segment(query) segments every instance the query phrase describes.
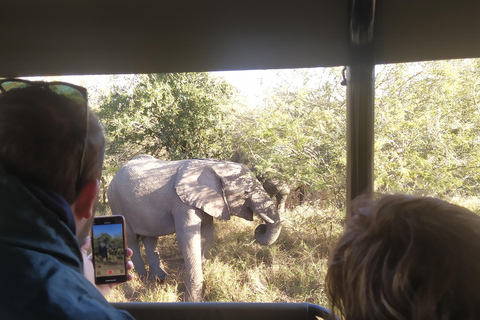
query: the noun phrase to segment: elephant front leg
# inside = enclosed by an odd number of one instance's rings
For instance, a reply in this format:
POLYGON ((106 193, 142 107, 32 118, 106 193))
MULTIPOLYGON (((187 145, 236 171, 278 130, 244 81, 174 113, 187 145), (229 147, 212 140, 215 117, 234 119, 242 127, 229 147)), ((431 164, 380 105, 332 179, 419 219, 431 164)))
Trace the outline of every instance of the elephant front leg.
POLYGON ((160 266, 160 259, 158 253, 156 252, 156 248, 158 237, 144 237, 143 240, 147 256, 149 267, 150 272, 149 273, 149 279, 154 280, 156 279, 162 282, 169 276, 160 266))
POLYGON ((202 265, 201 242, 201 220, 202 213, 200 210, 190 209, 188 212, 188 216, 183 218, 177 217, 175 223, 176 227, 177 241, 184 258, 186 273, 186 301, 204 301, 203 296, 203 278, 202 265))

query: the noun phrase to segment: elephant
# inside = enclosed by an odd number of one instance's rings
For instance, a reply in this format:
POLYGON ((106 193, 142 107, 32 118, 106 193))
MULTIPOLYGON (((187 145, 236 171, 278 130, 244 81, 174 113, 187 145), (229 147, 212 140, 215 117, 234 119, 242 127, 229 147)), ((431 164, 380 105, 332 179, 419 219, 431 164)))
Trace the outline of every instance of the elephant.
MULTIPOLYGON (((288 185, 284 183, 279 180, 272 178, 268 178, 263 181, 262 185, 264 189, 269 195, 271 197, 275 197, 277 201, 277 206, 279 213, 283 214, 285 212, 286 200, 290 193, 290 189, 288 185)), ((261 177, 256 177, 261 181, 262 181, 261 177)))
POLYGON ((99 243, 99 254, 103 260, 104 258, 107 263, 109 260, 109 258, 111 246, 110 244, 101 243, 100 245, 99 243))
POLYGON ((155 251, 158 236, 176 233, 178 245, 184 258, 186 274, 186 301, 203 301, 203 280, 202 263, 206 259, 213 244, 213 217, 228 220, 233 215, 252 221, 254 212, 265 222, 255 228, 255 239, 259 244, 270 245, 276 241, 281 231, 280 217, 277 208, 260 183, 246 166, 238 163, 209 159, 191 159, 175 161, 162 161, 148 155, 142 155, 134 158, 120 168, 109 185, 107 194, 113 214, 123 214, 126 220, 127 234, 127 241, 134 253, 132 258, 139 277, 146 277, 145 266, 139 252, 139 239, 143 239, 150 271, 149 279, 165 280, 167 273, 160 268, 160 259, 155 251))

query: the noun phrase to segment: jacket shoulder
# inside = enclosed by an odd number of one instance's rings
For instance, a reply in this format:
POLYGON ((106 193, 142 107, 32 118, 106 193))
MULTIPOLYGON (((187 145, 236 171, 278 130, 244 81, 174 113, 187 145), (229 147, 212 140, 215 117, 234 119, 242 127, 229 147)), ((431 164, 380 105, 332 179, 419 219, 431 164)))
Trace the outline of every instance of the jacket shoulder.
POLYGON ((27 252, 28 250, 12 248, 7 246, 0 246, 6 262, 0 266, 0 273, 10 275, 4 279, 0 293, 0 319, 134 319, 126 312, 113 308, 93 285, 80 273, 59 262, 53 257, 46 254, 27 252))

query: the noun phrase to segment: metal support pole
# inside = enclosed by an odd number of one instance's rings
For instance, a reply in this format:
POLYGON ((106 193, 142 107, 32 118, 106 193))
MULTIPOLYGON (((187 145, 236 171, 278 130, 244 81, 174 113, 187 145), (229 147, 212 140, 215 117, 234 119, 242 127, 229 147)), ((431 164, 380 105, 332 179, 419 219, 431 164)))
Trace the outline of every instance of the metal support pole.
MULTIPOLYGON (((350 203, 354 198, 363 193, 369 193, 373 192, 374 143, 374 64, 366 64, 347 67, 347 213, 350 213, 350 203)), ((348 220, 349 214, 346 215, 348 220)))
POLYGON ((375 6, 375 0, 352 0, 352 6, 350 28, 349 66, 347 68, 347 195, 347 220, 350 216, 351 210, 351 201, 360 194, 373 192, 374 143, 374 93, 375 82, 374 71, 375 67, 373 49, 373 33, 375 6))

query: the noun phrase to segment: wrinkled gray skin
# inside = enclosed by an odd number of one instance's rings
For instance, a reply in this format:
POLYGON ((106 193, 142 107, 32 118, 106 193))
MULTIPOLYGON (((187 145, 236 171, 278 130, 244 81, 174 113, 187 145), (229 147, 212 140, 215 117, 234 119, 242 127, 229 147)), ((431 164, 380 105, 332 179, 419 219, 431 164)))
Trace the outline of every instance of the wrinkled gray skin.
POLYGON ((272 244, 278 238, 281 228, 279 216, 275 205, 259 182, 245 165, 236 163, 213 160, 197 160, 163 161, 145 155, 136 157, 120 168, 107 190, 112 213, 124 215, 127 223, 127 240, 134 253, 132 259, 139 276, 146 276, 145 266, 139 252, 139 237, 143 240, 147 254, 150 272, 149 279, 164 279, 168 276, 160 267, 159 257, 155 250, 158 236, 176 233, 179 247, 184 257, 186 272, 187 301, 203 301, 202 287, 203 283, 202 261, 207 257, 213 241, 213 217, 228 220, 233 215, 252 221, 254 211, 266 222, 255 229, 255 237, 257 242, 264 245, 272 244))

